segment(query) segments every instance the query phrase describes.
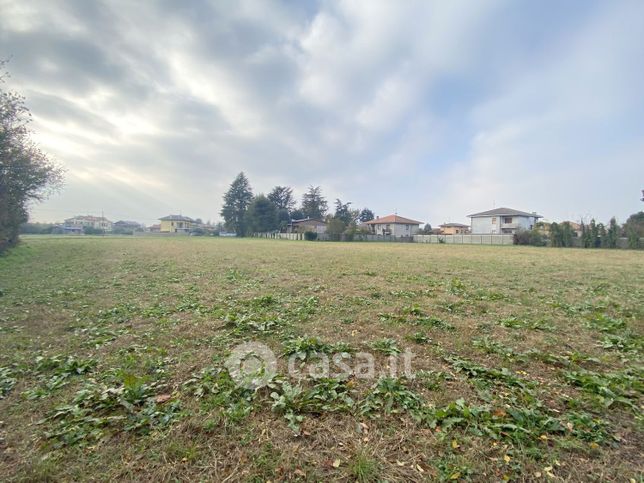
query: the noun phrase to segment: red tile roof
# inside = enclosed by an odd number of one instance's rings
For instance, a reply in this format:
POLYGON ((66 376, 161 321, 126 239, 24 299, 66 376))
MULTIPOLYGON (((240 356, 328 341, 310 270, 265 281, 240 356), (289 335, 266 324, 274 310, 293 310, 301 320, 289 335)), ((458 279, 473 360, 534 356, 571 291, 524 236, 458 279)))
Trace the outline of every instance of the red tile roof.
POLYGON ((374 219, 370 221, 366 222, 366 224, 414 224, 419 225, 423 223, 421 222, 406 218, 396 215, 390 215, 374 219))

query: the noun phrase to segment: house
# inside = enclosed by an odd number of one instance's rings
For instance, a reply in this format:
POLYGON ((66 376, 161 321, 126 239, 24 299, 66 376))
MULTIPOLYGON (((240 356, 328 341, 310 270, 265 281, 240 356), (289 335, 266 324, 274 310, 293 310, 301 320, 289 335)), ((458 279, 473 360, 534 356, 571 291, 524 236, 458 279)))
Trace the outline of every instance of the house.
POLYGON ((318 234, 322 234, 326 232, 326 228, 327 226, 326 222, 320 219, 312 218, 304 218, 306 219, 292 220, 287 227, 287 233, 296 233, 313 232, 318 234))
POLYGON ((83 227, 79 225, 57 225, 51 233, 58 234, 68 234, 83 235, 83 227))
POLYGON ((162 233, 188 233, 196 226, 196 222, 191 218, 186 216, 180 215, 169 215, 159 219, 161 222, 159 231, 162 233))
POLYGON ((393 214, 386 216, 377 218, 366 223, 370 228, 372 234, 383 235, 392 235, 397 237, 404 236, 411 236, 417 234, 421 222, 420 222, 393 214))
POLYGON ((82 231, 85 227, 101 230, 108 232, 112 231, 113 223, 104 217, 88 216, 79 215, 65 220, 64 223, 64 228, 66 232, 82 231))
POLYGON ((470 234, 470 226, 468 225, 457 223, 448 223, 440 225, 441 234, 445 235, 449 235, 470 234))
POLYGON ((113 224, 113 231, 123 233, 131 233, 135 231, 143 231, 145 227, 141 224, 137 222, 133 221, 119 220, 113 224))
POLYGON ((160 232, 161 225, 159 224, 153 224, 148 227, 148 231, 152 233, 156 233, 160 232))
POLYGON ((512 234, 522 230, 531 230, 542 216, 534 212, 531 213, 509 208, 502 207, 483 212, 468 215, 471 220, 471 234, 512 234))

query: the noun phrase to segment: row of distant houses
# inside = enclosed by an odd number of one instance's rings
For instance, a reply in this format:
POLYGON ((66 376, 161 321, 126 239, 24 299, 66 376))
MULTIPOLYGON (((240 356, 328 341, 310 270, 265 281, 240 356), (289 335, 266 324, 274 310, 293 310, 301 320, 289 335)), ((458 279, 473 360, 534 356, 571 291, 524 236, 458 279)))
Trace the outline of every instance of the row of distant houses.
POLYGON ((148 227, 138 222, 122 220, 113 222, 102 216, 80 215, 65 220, 61 228, 64 233, 81 233, 85 232, 87 228, 109 233, 116 232, 142 232, 179 233, 189 233, 198 230, 211 231, 215 228, 210 225, 183 215, 169 215, 159 219, 160 223, 148 227))
MULTIPOLYGON (((468 215, 471 221, 470 225, 455 223, 446 223, 432 230, 433 234, 448 235, 471 234, 513 234, 521 230, 531 230, 542 216, 534 212, 527 212, 505 207, 468 215)), ((359 226, 374 235, 389 235, 399 237, 415 235, 419 232, 423 223, 397 214, 382 217, 378 217, 359 226)), ((327 223, 321 219, 306 218, 299 220, 294 220, 288 225, 287 232, 300 233, 309 231, 321 234, 326 232, 327 223)))
POLYGON ((86 228, 90 228, 94 230, 109 232, 120 230, 129 231, 141 230, 145 228, 142 224, 135 222, 122 220, 115 222, 113 222, 102 216, 80 215, 65 220, 61 228, 66 233, 83 233, 86 228))
MULTIPOLYGON (((542 216, 534 212, 527 212, 503 207, 469 215, 470 225, 458 223, 446 223, 432 230, 432 234, 448 235, 471 234, 513 234, 521 230, 531 230, 542 216)), ((204 223, 200 220, 181 215, 168 215, 159 219, 160 223, 148 227, 133 221, 120 220, 114 223, 104 217, 90 216, 78 216, 65 220, 62 230, 67 233, 81 233, 88 227, 106 232, 128 232, 143 231, 164 233, 187 234, 200 230, 206 232, 214 231, 214 226, 204 223)), ((363 230, 375 235, 386 235, 398 237, 413 236, 420 231, 423 222, 404 217, 397 214, 379 217, 360 225, 363 230)), ((286 228, 287 233, 295 233, 314 232, 320 234, 326 233, 327 225, 324 219, 307 218, 291 221, 286 228)))

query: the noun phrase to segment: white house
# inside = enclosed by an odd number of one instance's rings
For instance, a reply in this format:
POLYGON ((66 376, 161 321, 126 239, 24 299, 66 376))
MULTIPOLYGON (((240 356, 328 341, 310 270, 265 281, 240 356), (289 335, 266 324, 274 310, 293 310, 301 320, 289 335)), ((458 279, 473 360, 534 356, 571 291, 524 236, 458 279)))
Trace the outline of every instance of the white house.
POLYGON ((471 234, 512 234, 521 230, 531 230, 535 225, 538 219, 543 217, 535 212, 530 213, 503 207, 479 213, 468 215, 471 220, 471 234))
POLYGON ((372 234, 385 235, 392 235, 397 237, 404 236, 411 236, 417 234, 421 222, 406 218, 394 214, 383 217, 379 217, 366 223, 370 228, 372 234))
POLYGON ((108 231, 112 231, 113 223, 104 217, 88 216, 79 215, 65 220, 64 222, 64 226, 68 231, 81 230, 85 227, 89 227, 100 230, 108 231))

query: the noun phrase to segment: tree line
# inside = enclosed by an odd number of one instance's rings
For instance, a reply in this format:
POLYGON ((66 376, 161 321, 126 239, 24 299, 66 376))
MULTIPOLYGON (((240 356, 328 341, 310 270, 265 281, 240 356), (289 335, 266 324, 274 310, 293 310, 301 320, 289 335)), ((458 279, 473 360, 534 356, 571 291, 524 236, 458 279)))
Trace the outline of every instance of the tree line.
POLYGON ((644 210, 630 216, 625 223, 620 226, 614 216, 609 220, 608 224, 598 223, 595 219, 591 219, 589 223, 582 222, 579 231, 575 231, 569 222, 544 224, 540 223, 531 230, 519 232, 514 235, 514 243, 520 245, 544 246, 548 244, 553 247, 570 247, 577 246, 583 248, 617 248, 619 239, 626 238, 627 247, 632 249, 643 248, 640 239, 644 237, 644 210), (579 243, 574 241, 579 238, 579 243))
POLYGON ((328 200, 323 196, 321 186, 310 186, 303 195, 299 206, 293 194, 293 188, 286 186, 275 186, 267 195, 261 194, 254 195, 249 180, 242 171, 237 175, 224 195, 222 208, 220 213, 224 221, 225 228, 239 236, 245 236, 251 233, 261 232, 284 231, 292 220, 313 219, 324 220, 327 224, 327 234, 335 235, 358 232, 358 224, 375 219, 373 211, 367 208, 353 210, 351 202, 344 202, 339 199, 335 200, 333 213, 329 212, 328 200))

